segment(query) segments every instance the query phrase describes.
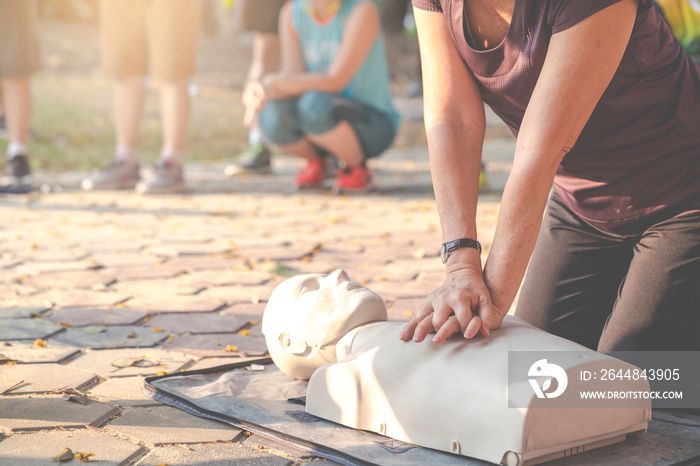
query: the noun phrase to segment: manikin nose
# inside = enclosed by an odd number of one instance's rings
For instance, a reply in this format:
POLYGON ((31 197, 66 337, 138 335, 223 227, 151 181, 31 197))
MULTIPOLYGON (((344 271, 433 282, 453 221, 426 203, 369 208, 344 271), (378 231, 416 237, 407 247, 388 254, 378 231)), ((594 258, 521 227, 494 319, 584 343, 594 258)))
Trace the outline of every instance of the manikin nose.
POLYGON ((336 285, 346 281, 349 281, 349 277, 345 271, 341 269, 336 269, 336 270, 328 275, 328 278, 330 282, 336 285))

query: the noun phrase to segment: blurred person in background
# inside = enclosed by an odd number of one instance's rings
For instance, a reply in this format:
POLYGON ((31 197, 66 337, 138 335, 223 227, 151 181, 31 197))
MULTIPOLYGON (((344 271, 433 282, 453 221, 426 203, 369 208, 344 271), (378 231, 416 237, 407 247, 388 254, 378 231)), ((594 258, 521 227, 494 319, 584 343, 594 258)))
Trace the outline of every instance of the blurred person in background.
MULTIPOLYGON (((253 55, 244 87, 243 98, 244 103, 252 91, 248 88, 253 83, 258 82, 264 75, 278 71, 280 64, 280 44, 278 32, 278 26, 280 11, 286 0, 241 0, 238 7, 242 29, 253 34, 253 55)), ((249 128, 248 147, 239 155, 238 160, 226 167, 225 172, 227 176, 255 173, 271 173, 271 154, 269 145, 264 141, 262 132, 259 125, 258 109, 253 106, 245 105, 250 113, 246 112, 244 121, 249 128)))
POLYGON ((700 0, 656 0, 656 4, 660 9, 665 20, 669 26, 673 35, 677 38, 685 50, 693 57, 696 62, 700 62, 700 0))
POLYGON ((13 193, 22 193, 31 191, 29 157, 27 146, 32 109, 32 103, 30 83, 30 76, 39 69, 39 47, 35 21, 35 5, 33 0, 0 0, 0 84, 4 122, 6 126, 8 143, 5 162, 4 174, 0 183, 0 192, 13 193))
POLYGON ((144 194, 180 193, 186 190, 182 168, 182 155, 190 112, 190 97, 188 91, 188 79, 195 73, 196 47, 200 24, 201 0, 102 0, 100 4, 102 63, 105 73, 114 77, 114 119, 116 135, 115 157, 108 167, 93 177, 83 180, 82 187, 87 190, 118 189, 133 189, 144 194), (160 87, 162 138, 162 149, 150 178, 141 179, 137 147, 144 102, 144 78, 147 73, 160 87))
POLYGON ((370 171, 366 163, 367 159, 377 156, 390 146, 398 129, 399 117, 392 102, 388 69, 378 8, 371 0, 292 0, 283 7, 280 17, 281 72, 264 75, 259 81, 251 83, 246 90, 245 102, 248 116, 260 111, 260 125, 266 137, 285 151, 306 160, 307 166, 295 177, 297 188, 312 188, 321 186, 331 165, 325 155, 332 154, 339 162, 333 191, 340 192, 366 191, 372 188, 370 171))

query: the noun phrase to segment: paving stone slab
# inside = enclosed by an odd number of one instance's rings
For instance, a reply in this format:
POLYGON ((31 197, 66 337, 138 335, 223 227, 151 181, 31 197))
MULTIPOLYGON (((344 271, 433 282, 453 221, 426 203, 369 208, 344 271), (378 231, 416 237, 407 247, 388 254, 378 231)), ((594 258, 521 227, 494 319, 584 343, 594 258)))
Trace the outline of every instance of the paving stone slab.
POLYGON ((6 358, 14 361, 18 364, 57 363, 62 362, 76 355, 80 350, 74 347, 68 346, 61 346, 50 344, 45 347, 37 347, 36 345, 16 342, 0 342, 0 358, 6 358))
POLYGON ((7 319, 28 318, 43 314, 51 308, 47 307, 35 307, 13 306, 8 307, 0 307, 0 320, 7 319))
POLYGON ((241 317, 236 315, 228 314, 221 315, 217 313, 182 313, 178 314, 164 314, 158 315, 149 320, 144 326, 154 329, 159 328, 170 333, 179 333, 205 334, 231 332, 236 332, 248 324, 248 320, 245 316, 241 317))
POLYGON ((187 449, 177 446, 166 446, 157 448, 139 462, 136 466, 160 466, 164 465, 173 466, 219 466, 223 464, 237 464, 253 466, 289 466, 295 463, 292 460, 237 443, 220 443, 218 444, 190 445, 187 449))
POLYGON ((412 298, 408 299, 398 299, 394 301, 387 301, 388 317, 390 321, 405 321, 409 320, 411 316, 417 309, 424 300, 424 298, 412 298))
POLYGON ((225 270, 223 271, 199 271, 184 275, 180 277, 180 281, 192 285, 196 285, 202 288, 209 288, 215 286, 225 286, 229 285, 248 286, 258 286, 263 285, 270 281, 270 275, 262 272, 225 270))
POLYGON ((71 329, 51 340, 56 342, 83 348, 103 349, 112 348, 150 347, 167 338, 167 334, 142 327, 136 326, 107 326, 104 332, 97 334, 89 334, 84 332, 82 328, 71 329))
POLYGON ((147 296, 137 297, 127 302, 129 308, 145 312, 154 313, 186 313, 199 312, 203 313, 216 311, 224 307, 226 304, 223 300, 216 297, 211 297, 200 295, 193 296, 170 295, 164 296, 147 296))
POLYGON ((257 303, 261 301, 267 301, 274 287, 269 284, 264 286, 222 286, 209 288, 199 293, 199 296, 218 299, 223 301, 228 304, 241 303, 257 303))
POLYGON ((87 260, 75 261, 38 262, 26 263, 15 267, 17 271, 23 274, 34 275, 42 273, 78 271, 93 270, 100 267, 94 260, 85 259, 87 260))
POLYGON ((49 290, 33 297, 37 300, 41 299, 45 302, 51 303, 57 307, 101 307, 112 306, 126 300, 131 296, 125 293, 109 291, 75 290, 49 290))
POLYGON ((180 267, 175 264, 161 263, 153 265, 129 267, 107 267, 104 271, 115 276, 119 282, 123 281, 138 280, 145 280, 163 278, 172 278, 177 276, 185 271, 185 267, 180 267))
POLYGON ((0 283, 15 283, 19 282, 22 277, 23 279, 23 274, 13 269, 0 269, 0 283))
POLYGON ((261 320, 266 306, 265 302, 255 304, 251 303, 237 303, 220 311, 225 314, 229 314, 249 320, 259 321, 261 320))
POLYGON ((183 335, 175 338, 171 341, 165 343, 164 348, 170 351, 175 351, 200 357, 229 357, 234 354, 238 354, 242 356, 262 356, 267 354, 267 346, 258 325, 251 330, 251 335, 245 336, 238 334, 183 335), (236 348, 237 353, 225 350, 230 346, 236 348))
POLYGON ((66 388, 72 388, 79 390, 89 386, 100 379, 94 373, 61 364, 39 363, 35 364, 24 364, 4 366, 0 366, 0 394, 11 395, 46 393, 66 388))
POLYGON ((260 357, 206 357, 196 362, 191 366, 186 369, 189 371, 196 370, 200 370, 232 364, 238 364, 243 363, 247 361, 251 361, 260 359, 260 357))
POLYGON ((31 261, 35 263, 48 262, 73 261, 78 261, 86 259, 89 255, 85 252, 77 249, 57 250, 38 249, 33 251, 25 251, 17 253, 17 257, 25 261, 31 261))
POLYGON ((161 261, 159 257, 154 255, 143 253, 98 253, 91 256, 95 262, 105 267, 145 266, 154 265, 161 261))
POLYGON ((253 261, 257 262, 272 261, 300 260, 311 253, 311 248, 302 249, 288 245, 287 247, 245 248, 236 253, 238 257, 246 261, 253 261))
POLYGON ((177 243, 154 245, 147 248, 148 252, 155 255, 168 256, 195 256, 220 255, 234 252, 235 246, 226 241, 218 241, 209 243, 177 243))
POLYGON ((238 259, 211 257, 205 256, 207 257, 178 257, 170 260, 165 263, 171 267, 178 268, 188 271, 209 270, 234 269, 235 267, 243 265, 243 261, 238 259))
POLYGON ((137 441, 141 441, 150 445, 187 444, 222 441, 230 441, 242 431, 227 424, 197 417, 178 409, 166 406, 156 407, 135 407, 125 412, 118 418, 109 423, 105 428, 109 431, 116 432, 137 441))
POLYGON ((248 437, 243 441, 243 445, 265 451, 279 456, 283 456, 296 461, 307 461, 314 457, 312 455, 303 451, 266 438, 257 434, 253 434, 252 436, 248 437))
POLYGON ((132 298, 147 297, 153 295, 155 291, 159 296, 178 295, 194 295, 206 287, 206 285, 188 283, 178 277, 167 279, 160 279, 137 281, 121 281, 111 287, 116 291, 132 297, 132 298))
POLYGON ((88 393, 91 397, 95 397, 102 401, 121 407, 154 406, 164 406, 159 402, 146 396, 143 392, 145 377, 129 377, 111 378, 102 382, 90 389, 88 393))
MULTIPOLYGON (((89 462, 98 464, 102 466, 125 466, 147 451, 144 448, 126 441, 113 437, 108 434, 86 430, 77 431, 61 431, 41 432, 19 435, 14 435, 0 443, 0 464, 5 464, 13 466, 55 466, 56 462, 51 458, 64 448, 70 448, 75 455, 80 452, 87 453, 94 453, 89 462)), ((79 460, 73 460, 70 464, 79 464, 79 460)))
POLYGON ((115 377, 142 376, 150 376, 162 371, 170 373, 178 371, 192 361, 190 358, 185 357, 178 353, 172 353, 158 349, 150 348, 140 348, 138 349, 109 349, 88 351, 80 357, 70 362, 69 365, 97 374, 104 378, 115 377), (112 364, 118 361, 125 363, 124 358, 137 358, 142 359, 134 365, 123 367, 118 367, 112 364))
POLYGON ((352 281, 365 285, 369 283, 373 283, 386 281, 393 282, 403 282, 410 281, 416 278, 417 274, 415 271, 406 270, 404 271, 400 271, 393 269, 388 269, 382 266, 372 266, 368 267, 344 267, 344 269, 352 281))
POLYGON ((105 287, 111 284, 116 280, 114 276, 97 270, 90 270, 88 271, 80 271, 41 273, 37 275, 29 277, 23 281, 24 284, 35 287, 39 289, 48 289, 52 288, 63 289, 92 289, 96 287, 105 287))
POLYGON ((369 288, 377 294, 386 300, 393 300, 415 298, 423 298, 436 289, 432 285, 426 286, 414 280, 415 281, 401 282, 392 282, 386 281, 373 283, 369 284, 369 288))
POLYGON ((63 330, 63 327, 51 322, 35 318, 22 318, 18 319, 2 319, 0 326, 0 340, 8 340, 45 339, 63 330))
MULTIPOLYGON (((9 269, 18 265, 23 261, 14 258, 10 259, 0 258, 0 269, 9 269)), ((7 250, 4 247, 3 250, 7 250)))
MULTIPOLYGON (((80 403, 63 400, 61 395, 54 396, 8 397, 0 397, 0 429, 6 432, 20 432, 50 429, 58 427, 69 428, 81 428, 87 425, 95 427, 101 425, 111 417, 119 414, 119 409, 111 405, 93 400, 84 405, 80 403)), ((0 447, 5 443, 1 442, 0 447)))
POLYGON ((132 325, 146 318, 146 313, 120 307, 109 307, 107 308, 65 308, 53 309, 46 319, 57 323, 64 324, 74 327, 80 327, 96 325, 132 325))

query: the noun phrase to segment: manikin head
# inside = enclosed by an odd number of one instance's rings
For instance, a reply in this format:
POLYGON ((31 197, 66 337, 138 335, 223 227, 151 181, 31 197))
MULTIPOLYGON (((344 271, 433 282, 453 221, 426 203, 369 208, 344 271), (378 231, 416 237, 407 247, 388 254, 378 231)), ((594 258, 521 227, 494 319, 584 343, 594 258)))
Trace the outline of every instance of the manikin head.
POLYGON ((265 337, 268 350, 273 360, 280 370, 286 374, 298 379, 308 379, 317 368, 325 364, 337 361, 336 346, 339 340, 354 328, 367 323, 387 320, 386 306, 381 298, 369 289, 351 281, 343 270, 339 269, 327 275, 317 274, 305 274, 288 279, 276 287, 271 296, 264 312, 262 323, 262 331, 265 337))

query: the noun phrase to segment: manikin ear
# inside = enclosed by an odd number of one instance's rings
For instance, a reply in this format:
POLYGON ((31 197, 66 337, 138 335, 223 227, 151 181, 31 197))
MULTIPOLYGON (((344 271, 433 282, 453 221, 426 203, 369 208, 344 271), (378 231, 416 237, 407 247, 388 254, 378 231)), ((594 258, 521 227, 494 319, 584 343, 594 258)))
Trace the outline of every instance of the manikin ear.
POLYGON ((288 333, 285 332, 280 335, 279 339, 281 343, 283 349, 286 353, 301 356, 307 356, 310 349, 306 342, 302 340, 295 338, 288 333))

